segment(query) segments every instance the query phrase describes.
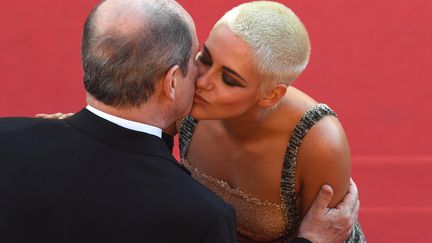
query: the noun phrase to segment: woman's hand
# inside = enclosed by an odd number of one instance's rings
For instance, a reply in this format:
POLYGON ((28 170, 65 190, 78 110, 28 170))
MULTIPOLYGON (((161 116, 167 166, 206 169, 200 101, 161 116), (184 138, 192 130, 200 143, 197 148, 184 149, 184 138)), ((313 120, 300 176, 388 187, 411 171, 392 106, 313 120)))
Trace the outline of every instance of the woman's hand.
POLYGON ((61 113, 49 114, 39 113, 41 114, 36 114, 35 116, 36 118, 53 119, 64 119, 69 117, 75 114, 73 113, 67 113, 65 114, 61 113))

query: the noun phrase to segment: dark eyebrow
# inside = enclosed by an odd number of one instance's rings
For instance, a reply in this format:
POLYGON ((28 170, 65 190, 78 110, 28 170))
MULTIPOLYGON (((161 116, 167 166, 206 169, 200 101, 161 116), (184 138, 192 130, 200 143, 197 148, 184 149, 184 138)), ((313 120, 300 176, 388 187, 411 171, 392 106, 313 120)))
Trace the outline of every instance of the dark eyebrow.
POLYGON ((242 80, 242 81, 246 82, 240 75, 233 70, 225 66, 222 66, 222 69, 236 76, 242 80))
MULTIPOLYGON (((242 81, 246 82, 244 78, 241 77, 238 73, 231 69, 225 66, 222 66, 222 69, 234 75, 235 76, 236 76, 242 80, 242 81)), ((212 58, 210 52, 206 46, 205 43, 203 46, 204 52, 208 55, 211 60, 212 58)))

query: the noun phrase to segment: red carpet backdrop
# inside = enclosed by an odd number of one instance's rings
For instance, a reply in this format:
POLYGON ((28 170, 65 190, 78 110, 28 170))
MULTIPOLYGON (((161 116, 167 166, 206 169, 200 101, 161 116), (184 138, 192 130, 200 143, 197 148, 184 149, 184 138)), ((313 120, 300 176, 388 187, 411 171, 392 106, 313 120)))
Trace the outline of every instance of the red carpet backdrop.
MULTIPOLYGON (((424 0, 399 1, 391 0, 373 1, 338 0, 326 1, 313 0, 295 1, 280 1, 292 8, 303 21, 309 31, 312 43, 311 61, 309 67, 294 85, 337 111, 348 135, 352 150, 353 162, 353 176, 359 186, 362 206, 360 217, 368 242, 431 242, 432 200, 432 181, 427 175, 432 168, 432 114, 432 84, 432 43, 432 1, 424 0)), ((85 105, 80 58, 81 29, 86 16, 97 0, 53 1, 43 0, 21 1, 10 1, 0 0, 0 116, 31 116, 39 112, 76 112, 85 105)), ((189 11, 195 20, 200 41, 204 42, 214 23, 225 11, 244 1, 208 0, 180 0, 181 4, 189 11)))

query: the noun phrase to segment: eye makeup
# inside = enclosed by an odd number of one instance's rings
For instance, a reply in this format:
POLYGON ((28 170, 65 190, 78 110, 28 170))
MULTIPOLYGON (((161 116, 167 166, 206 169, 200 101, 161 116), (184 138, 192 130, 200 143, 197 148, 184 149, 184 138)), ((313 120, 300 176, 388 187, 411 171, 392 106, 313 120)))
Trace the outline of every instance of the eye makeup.
MULTIPOLYGON (((229 86, 244 87, 245 87, 245 85, 241 83, 246 83, 246 82, 238 73, 231 69, 225 66, 222 66, 221 78, 223 82, 229 86), (232 75, 236 77, 242 81, 242 82, 237 81, 235 77, 230 76, 232 75)), ((197 60, 203 64, 209 66, 213 65, 211 53, 205 45, 203 47, 203 51, 198 55, 197 60)))

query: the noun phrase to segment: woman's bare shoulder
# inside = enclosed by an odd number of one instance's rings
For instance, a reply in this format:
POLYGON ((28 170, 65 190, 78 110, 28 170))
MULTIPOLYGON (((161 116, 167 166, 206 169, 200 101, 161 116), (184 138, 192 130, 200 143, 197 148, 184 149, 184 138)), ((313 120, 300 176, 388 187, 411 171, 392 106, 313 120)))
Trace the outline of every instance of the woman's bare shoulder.
POLYGON ((351 175, 351 162, 349 145, 343 129, 337 118, 333 116, 326 116, 316 123, 309 131, 303 140, 297 159, 297 166, 298 176, 297 181, 301 183, 302 199, 305 204, 301 207, 306 210, 314 198, 320 187, 324 184, 328 184, 332 186, 334 190, 334 196, 331 202, 331 206, 338 204, 348 190, 349 183, 349 179, 351 175))
POLYGON ((288 131, 292 131, 300 119, 306 112, 317 104, 315 100, 305 93, 293 87, 289 87, 284 97, 281 101, 279 106, 280 106, 279 116, 284 119, 278 119, 285 123, 279 126, 285 127, 288 131))
MULTIPOLYGON (((336 205, 343 197, 348 189, 351 166, 350 152, 348 142, 343 128, 338 119, 334 116, 329 115, 322 118, 311 127, 303 139, 297 155, 296 178, 296 190, 300 198, 301 216, 306 212, 323 183, 332 185, 335 192, 331 205, 336 205)), ((305 113, 318 104, 313 98, 301 91, 293 87, 290 87, 283 102, 285 116, 290 118, 288 126, 290 126, 291 132, 305 113)))

